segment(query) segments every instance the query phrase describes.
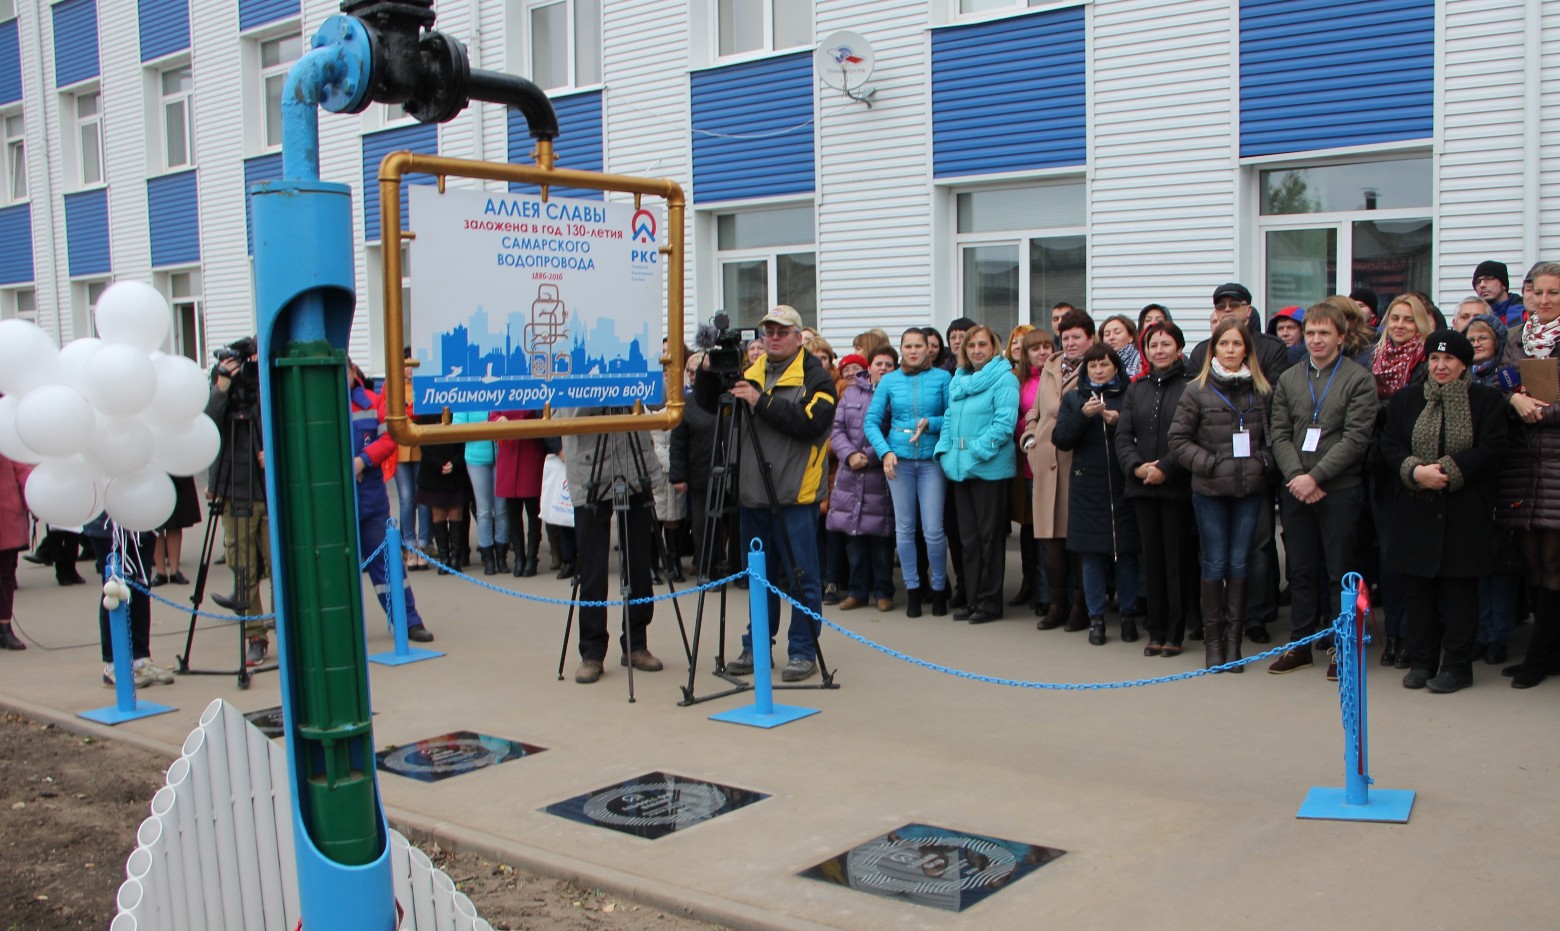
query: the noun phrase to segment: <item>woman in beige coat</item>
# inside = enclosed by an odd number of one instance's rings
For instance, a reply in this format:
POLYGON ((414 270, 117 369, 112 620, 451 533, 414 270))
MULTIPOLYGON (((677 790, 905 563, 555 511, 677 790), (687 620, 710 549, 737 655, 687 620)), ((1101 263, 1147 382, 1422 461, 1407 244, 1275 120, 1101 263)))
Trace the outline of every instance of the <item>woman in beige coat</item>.
POLYGON ((1089 625, 1087 611, 1077 585, 1077 569, 1066 548, 1068 506, 1072 453, 1058 451, 1052 443, 1052 435, 1063 396, 1076 387, 1082 355, 1095 338, 1094 322, 1082 311, 1072 310, 1056 324, 1060 350, 1046 363, 1034 404, 1025 415, 1026 425, 1020 445, 1027 455, 1033 475, 1034 538, 1043 548, 1044 565, 1051 596, 1050 609, 1036 625, 1042 631, 1064 626, 1070 631, 1085 630, 1089 625))

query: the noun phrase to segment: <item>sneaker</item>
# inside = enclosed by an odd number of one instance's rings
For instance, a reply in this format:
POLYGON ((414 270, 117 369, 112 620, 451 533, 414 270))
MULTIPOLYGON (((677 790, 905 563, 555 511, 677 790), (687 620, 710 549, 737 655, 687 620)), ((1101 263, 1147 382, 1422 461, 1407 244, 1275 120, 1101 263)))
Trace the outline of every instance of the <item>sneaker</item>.
POLYGON ((264 663, 268 655, 269 645, 268 637, 259 637, 248 640, 245 659, 245 666, 258 666, 264 663))
POLYGON ((832 582, 825 585, 822 600, 822 604, 830 606, 841 604, 841 598, 839 594, 837 584, 832 582))
POLYGON ((817 672, 817 666, 814 660, 804 657, 792 657, 782 671, 781 677, 784 682, 799 682, 810 678, 817 672))
POLYGON ((1269 667, 1267 671, 1271 674, 1281 675, 1312 666, 1313 662, 1312 650, 1308 647, 1298 647, 1284 652, 1269 667))
POLYGON ((663 663, 646 649, 639 649, 634 651, 629 655, 620 657, 620 665, 627 667, 632 662, 633 668, 640 671, 651 672, 660 671, 664 668, 663 663))
MULTIPOLYGON (((152 683, 152 678, 144 666, 138 668, 132 667, 132 681, 137 689, 149 687, 152 683)), ((103 684, 108 687, 115 687, 114 665, 109 663, 104 665, 102 675, 103 684)))
POLYGON ((156 684, 166 685, 173 684, 175 677, 173 671, 147 660, 142 668, 156 684))
POLYGON ((581 662, 575 673, 574 678, 577 683, 584 684, 590 684, 599 680, 603 674, 604 669, 602 660, 587 660, 581 662))
MULTIPOLYGON (((734 660, 728 662, 725 667, 725 671, 734 675, 750 675, 754 669, 754 659, 750 649, 744 649, 740 656, 734 660)), ((771 656, 769 664, 771 669, 775 666, 771 656)))

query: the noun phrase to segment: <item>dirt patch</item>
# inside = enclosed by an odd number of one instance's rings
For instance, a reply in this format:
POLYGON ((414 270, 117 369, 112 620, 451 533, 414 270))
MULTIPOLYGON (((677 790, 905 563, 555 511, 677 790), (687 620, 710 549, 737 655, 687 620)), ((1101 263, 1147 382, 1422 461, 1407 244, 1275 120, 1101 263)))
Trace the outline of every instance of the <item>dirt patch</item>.
MULTIPOLYGON (((7 712, 0 719, 0 873, 0 931, 64 931, 68 929, 102 929, 111 922, 125 861, 133 848, 136 828, 149 812, 150 800, 163 781, 168 760, 133 746, 86 737, 7 712)), ((479 913, 497 929, 545 928, 559 929, 696 931, 714 926, 657 911, 596 890, 515 870, 468 853, 452 853, 427 843, 422 847, 475 903, 479 913)))

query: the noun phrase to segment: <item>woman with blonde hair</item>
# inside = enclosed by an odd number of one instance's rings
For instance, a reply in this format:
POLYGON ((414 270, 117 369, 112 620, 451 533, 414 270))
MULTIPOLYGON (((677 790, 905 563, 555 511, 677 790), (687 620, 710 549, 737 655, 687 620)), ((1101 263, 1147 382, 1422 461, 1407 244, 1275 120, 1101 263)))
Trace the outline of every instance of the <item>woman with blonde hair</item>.
POLYGON ((1016 376, 1022 357, 1022 341, 1027 334, 1035 329, 1034 325, 1021 323, 1012 329, 1008 335, 1004 354, 1007 360, 1013 367, 1016 376))

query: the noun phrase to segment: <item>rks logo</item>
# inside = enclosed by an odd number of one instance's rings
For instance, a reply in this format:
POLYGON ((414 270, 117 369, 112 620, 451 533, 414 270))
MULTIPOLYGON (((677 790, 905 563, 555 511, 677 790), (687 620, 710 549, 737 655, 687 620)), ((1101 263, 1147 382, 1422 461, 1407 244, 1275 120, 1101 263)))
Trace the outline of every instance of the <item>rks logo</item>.
POLYGON ((634 241, 642 243, 654 243, 656 236, 656 223, 654 215, 647 209, 639 209, 633 215, 631 223, 631 230, 634 241))

